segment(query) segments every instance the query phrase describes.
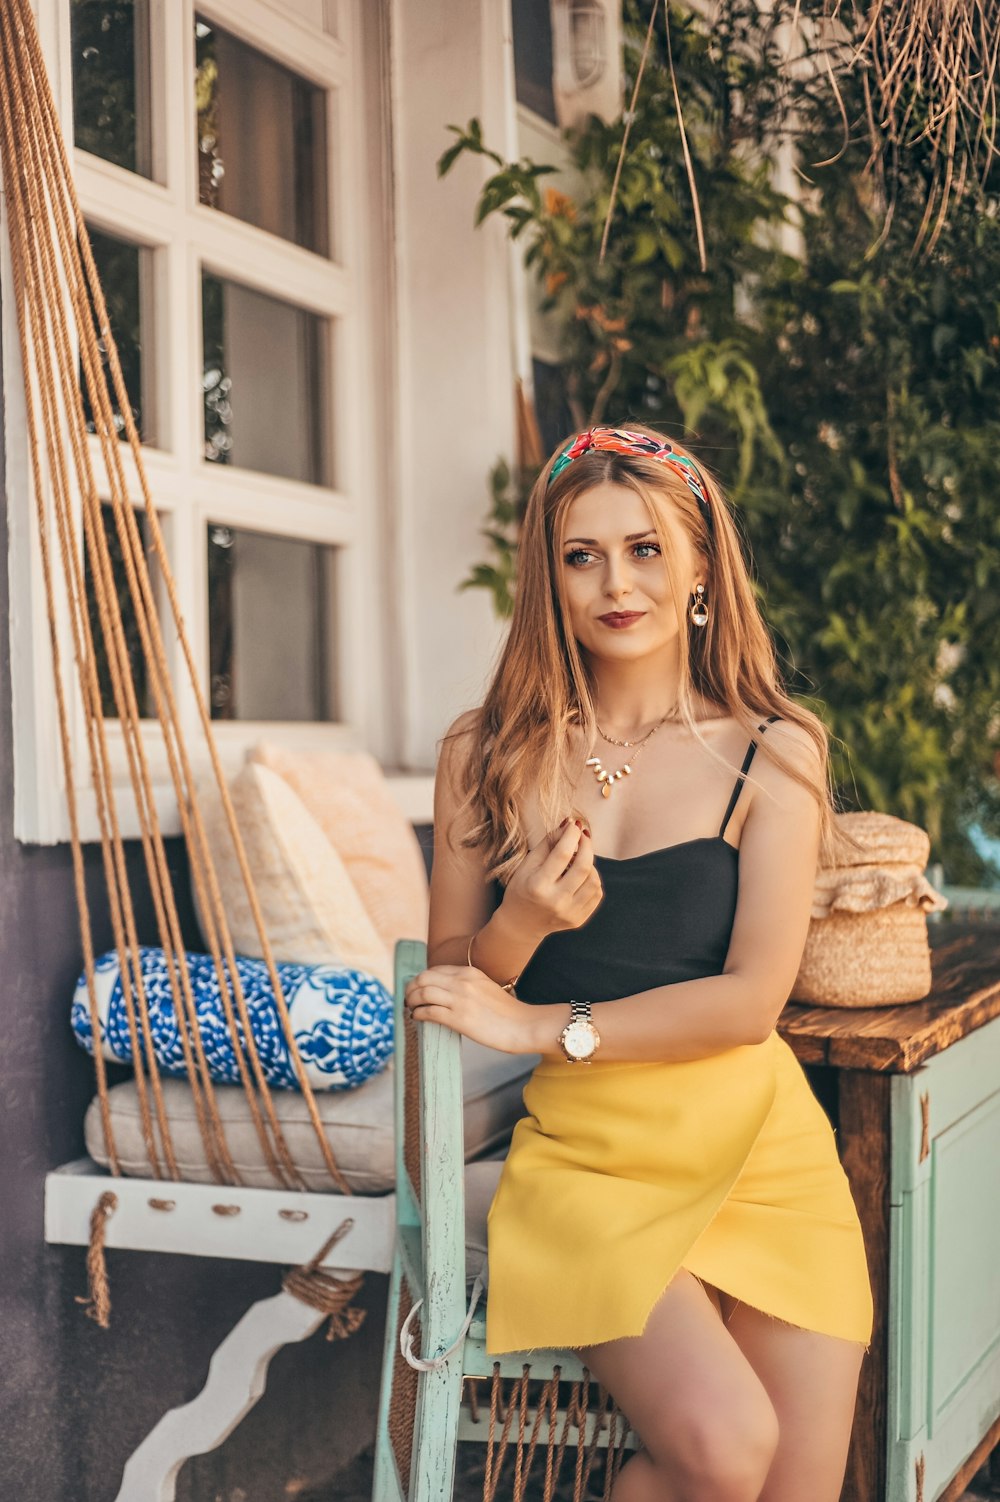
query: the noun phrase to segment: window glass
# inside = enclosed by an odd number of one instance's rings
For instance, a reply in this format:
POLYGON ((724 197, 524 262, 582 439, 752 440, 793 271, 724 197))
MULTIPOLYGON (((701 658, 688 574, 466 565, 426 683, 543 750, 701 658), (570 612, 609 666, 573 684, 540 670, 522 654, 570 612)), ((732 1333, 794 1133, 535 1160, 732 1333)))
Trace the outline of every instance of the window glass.
POLYGON ((207 529, 208 557, 211 715, 215 720, 320 721, 337 717, 331 636, 335 577, 336 550, 330 546, 214 524, 207 529))
POLYGON ((513 41, 516 100, 555 125, 557 120, 553 87, 553 39, 549 0, 512 0, 513 41))
POLYGON ((325 256, 329 254, 326 107, 326 91, 232 35, 198 18, 196 22, 196 101, 199 199, 205 204, 325 256))
POLYGON ((128 170, 151 177, 149 26, 148 0, 71 0, 71 34, 75 145, 128 170))
MULTIPOLYGON (((103 291, 132 414, 143 442, 155 442, 149 411, 143 401, 151 382, 144 378, 146 371, 152 367, 145 308, 151 288, 152 253, 148 250, 90 228, 89 237, 99 280, 103 291)), ((124 436, 124 422, 113 390, 105 341, 101 338, 95 316, 95 327, 119 436, 124 436)), ((89 395, 80 378, 88 432, 96 431, 89 395)))
POLYGON ((328 331, 324 318, 236 283, 207 273, 203 274, 204 399, 205 459, 317 484, 331 484, 325 416, 328 409, 325 349, 328 331))
POLYGON ((533 356, 532 362, 535 410, 544 454, 550 454, 559 442, 573 431, 574 425, 566 391, 565 375, 561 366, 533 356))
MULTIPOLYGON (((146 665, 112 506, 104 503, 101 511, 109 547, 115 590, 121 612, 126 648, 140 715, 144 717, 152 716, 153 710, 146 665)), ((88 614, 100 687, 103 714, 109 718, 118 718, 108 661, 108 648, 101 628, 99 608, 93 588, 93 572, 88 548, 85 560, 85 584, 88 614)), ((135 517, 144 550, 148 547, 148 523, 144 512, 136 510, 135 517)), ((146 554, 154 590, 156 590, 158 570, 153 559, 146 554)))

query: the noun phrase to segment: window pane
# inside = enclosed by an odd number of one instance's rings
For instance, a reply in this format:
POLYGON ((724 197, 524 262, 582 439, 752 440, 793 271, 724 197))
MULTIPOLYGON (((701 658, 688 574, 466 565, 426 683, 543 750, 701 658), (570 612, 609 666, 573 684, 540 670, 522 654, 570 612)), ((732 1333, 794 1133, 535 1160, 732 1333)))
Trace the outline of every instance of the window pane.
POLYGON ((533 356, 532 362, 535 410, 544 453, 551 453, 559 442, 573 430, 574 424, 567 397, 565 375, 562 367, 533 356))
POLYGON ((326 92, 232 35, 198 18, 196 22, 196 89, 199 201, 318 253, 329 255, 327 172, 326 92))
POLYGON ((149 30, 148 0, 73 0, 71 33, 75 145, 138 174, 151 177, 149 30))
MULTIPOLYGON (((109 546, 115 590, 120 608, 127 652, 140 715, 148 717, 153 715, 152 698, 149 690, 146 664, 126 573, 112 506, 104 503, 101 510, 109 546)), ((102 710, 106 718, 118 718, 108 663, 108 649, 101 629, 99 609, 94 593, 91 562, 88 549, 85 561, 85 580, 88 614, 100 687, 102 710)), ((135 515, 144 550, 148 548, 148 523, 144 513, 136 510, 135 515)), ((154 560, 146 554, 155 590, 157 572, 154 560)))
POLYGON ((336 550, 329 546, 210 524, 207 534, 208 556, 211 714, 214 719, 280 721, 319 721, 336 718, 331 631, 336 550))
POLYGON ((311 313, 238 284, 206 273, 203 277, 204 401, 205 458, 214 461, 317 484, 331 484, 323 414, 328 410, 325 349, 327 332, 326 321, 311 313))
POLYGON ((557 121, 553 88, 553 38, 549 0, 513 0, 512 15, 516 94, 517 101, 553 123, 557 121))
MULTIPOLYGON (((89 228, 90 240, 98 275, 107 305, 111 329, 116 343, 124 381, 134 419, 144 442, 154 442, 149 412, 144 404, 144 367, 149 368, 150 356, 144 312, 145 296, 151 286, 152 255, 150 251, 89 228)), ((119 436, 124 436, 124 424, 113 389, 104 343, 98 329, 98 340, 119 436)), ((81 377, 83 400, 88 432, 96 431, 91 405, 81 377)))

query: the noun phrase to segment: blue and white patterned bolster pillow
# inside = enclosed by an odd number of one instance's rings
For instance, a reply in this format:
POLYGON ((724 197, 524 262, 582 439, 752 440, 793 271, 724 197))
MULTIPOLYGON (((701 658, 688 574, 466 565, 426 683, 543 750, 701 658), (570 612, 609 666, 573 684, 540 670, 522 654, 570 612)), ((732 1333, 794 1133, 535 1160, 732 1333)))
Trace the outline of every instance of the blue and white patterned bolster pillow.
MULTIPOLYGON (((380 980, 366 972, 342 966, 278 963, 277 968, 295 1039, 311 1087, 331 1091, 351 1088, 383 1070, 393 1049, 393 1000, 380 980)), ((263 1073, 270 1087, 290 1089, 298 1087, 266 965, 262 960, 237 956, 236 964, 263 1073)), ((186 955, 199 1032, 212 1081, 239 1084, 240 1075, 213 959, 208 955, 186 955)), ((185 1078, 187 1074, 165 954, 161 948, 143 947, 138 952, 155 1058, 163 1075, 185 1078)), ((102 1051, 104 1058, 126 1064, 134 1063, 128 1017, 117 952, 103 954, 94 965, 102 1051)), ((92 1054, 94 1041, 85 974, 77 983, 70 1020, 78 1042, 92 1054)), ((241 1047, 245 1038, 235 1001, 230 999, 241 1047)), ((137 1008, 136 1025, 140 1048, 144 1048, 137 1008)))

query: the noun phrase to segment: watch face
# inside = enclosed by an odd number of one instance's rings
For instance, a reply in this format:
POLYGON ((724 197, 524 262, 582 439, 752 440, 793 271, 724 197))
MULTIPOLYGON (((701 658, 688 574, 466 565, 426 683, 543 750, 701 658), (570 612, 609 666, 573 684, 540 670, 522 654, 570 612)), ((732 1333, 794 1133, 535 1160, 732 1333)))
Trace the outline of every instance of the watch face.
POLYGON ((587 1021, 577 1021, 569 1023, 563 1032, 563 1041, 566 1051, 576 1058, 588 1058, 595 1050, 596 1045, 594 1028, 587 1021))

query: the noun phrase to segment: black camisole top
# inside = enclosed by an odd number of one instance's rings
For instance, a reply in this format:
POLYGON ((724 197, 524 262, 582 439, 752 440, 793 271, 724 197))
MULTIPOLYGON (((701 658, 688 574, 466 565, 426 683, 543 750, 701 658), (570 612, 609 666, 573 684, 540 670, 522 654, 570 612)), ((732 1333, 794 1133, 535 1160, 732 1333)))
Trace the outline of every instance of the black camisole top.
MULTIPOLYGON (((757 747, 756 739, 750 743, 717 834, 684 841, 621 860, 595 855, 594 859, 604 887, 604 899, 582 927, 550 933, 541 942, 517 981, 516 996, 527 1003, 559 1003, 583 998, 595 1003, 616 999, 664 985, 722 973, 728 951, 738 895, 738 849, 723 838, 757 747)), ((503 899, 503 884, 494 880, 496 903, 503 899)), ((778 717, 772 714, 759 730, 778 717)))

